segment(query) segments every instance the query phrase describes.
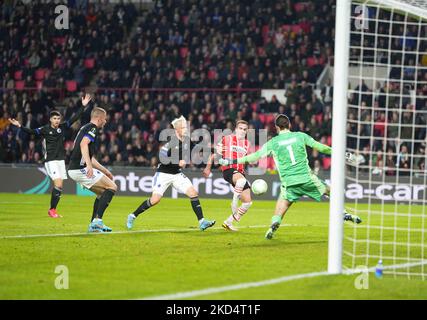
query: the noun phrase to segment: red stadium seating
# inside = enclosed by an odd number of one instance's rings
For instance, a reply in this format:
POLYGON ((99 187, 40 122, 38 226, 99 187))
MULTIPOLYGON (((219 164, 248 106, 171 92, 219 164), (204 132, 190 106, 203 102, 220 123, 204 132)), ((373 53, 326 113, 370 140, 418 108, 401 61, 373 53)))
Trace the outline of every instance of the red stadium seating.
POLYGON ((209 80, 211 80, 215 79, 217 72, 214 70, 210 70, 209 69, 208 74, 207 76, 209 80))
POLYGON ((41 90, 43 86, 43 81, 36 81, 36 88, 39 90, 41 90))
POLYGON ((331 158, 329 157, 325 157, 324 159, 323 157, 323 162, 322 166, 324 170, 329 170, 331 166, 331 158))
POLYGON ((180 50, 180 54, 181 58, 185 59, 188 55, 189 50, 188 47, 181 47, 180 50))
POLYGON ((86 58, 84 61, 84 65, 86 69, 93 69, 95 65, 95 59, 93 58, 86 58))
POLYGON ((39 81, 44 80, 46 72, 46 70, 44 69, 37 69, 35 72, 35 73, 34 77, 36 81, 39 81))
POLYGON ((175 77, 177 80, 181 78, 184 74, 184 71, 179 69, 175 70, 175 77))
POLYGON ((15 89, 18 90, 23 90, 25 86, 25 82, 21 80, 22 81, 15 81, 15 89))
POLYGON ((73 92, 77 91, 77 82, 73 80, 70 80, 66 81, 66 88, 68 92, 73 92))
POLYGON ((22 77, 23 71, 21 70, 17 71, 15 71, 14 75, 14 79, 15 81, 22 80, 22 77))

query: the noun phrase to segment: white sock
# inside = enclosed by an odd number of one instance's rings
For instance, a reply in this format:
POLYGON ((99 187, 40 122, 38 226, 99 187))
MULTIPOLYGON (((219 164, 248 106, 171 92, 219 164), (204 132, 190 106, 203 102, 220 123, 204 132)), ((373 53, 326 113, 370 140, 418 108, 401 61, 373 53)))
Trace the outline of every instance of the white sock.
POLYGON ((241 178, 237 180, 235 185, 234 188, 232 204, 231 205, 232 209, 232 213, 235 214, 237 210, 238 206, 238 204, 241 194, 246 183, 246 179, 245 178, 241 178))
POLYGON ((204 219, 205 218, 203 218, 199 220, 199 224, 203 223, 204 219))

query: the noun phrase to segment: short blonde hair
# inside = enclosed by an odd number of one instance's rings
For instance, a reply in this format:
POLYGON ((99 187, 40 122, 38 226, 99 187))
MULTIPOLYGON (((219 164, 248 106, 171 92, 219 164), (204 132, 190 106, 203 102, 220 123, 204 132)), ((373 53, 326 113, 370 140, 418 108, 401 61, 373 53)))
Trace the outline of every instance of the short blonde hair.
POLYGON ((178 128, 177 127, 177 124, 181 122, 186 122, 186 118, 184 116, 180 116, 182 117, 176 118, 171 122, 171 123, 174 129, 178 128))
POLYGON ((101 114, 107 115, 106 114, 106 110, 102 108, 98 107, 94 107, 92 111, 91 112, 91 119, 93 118, 97 118, 101 116, 101 114))

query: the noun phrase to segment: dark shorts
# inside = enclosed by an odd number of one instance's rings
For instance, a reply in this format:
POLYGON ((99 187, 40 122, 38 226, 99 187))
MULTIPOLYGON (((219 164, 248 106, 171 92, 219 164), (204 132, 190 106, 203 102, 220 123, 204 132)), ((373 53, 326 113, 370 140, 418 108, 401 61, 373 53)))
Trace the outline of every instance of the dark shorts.
MULTIPOLYGON (((233 181, 233 175, 237 173, 239 173, 243 175, 246 178, 244 174, 235 169, 231 168, 224 170, 223 172, 223 176, 224 180, 231 184, 234 188, 235 184, 233 181)), ((248 180, 246 180, 245 187, 244 185, 243 190, 250 189, 250 185, 248 180)))

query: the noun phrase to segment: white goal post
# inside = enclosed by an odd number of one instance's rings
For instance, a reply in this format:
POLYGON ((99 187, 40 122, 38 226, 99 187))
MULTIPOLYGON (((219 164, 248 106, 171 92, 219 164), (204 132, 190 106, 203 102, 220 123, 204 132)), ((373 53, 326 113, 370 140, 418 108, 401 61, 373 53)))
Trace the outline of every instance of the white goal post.
POLYGON ((328 270, 329 274, 338 274, 364 266, 371 269, 382 259, 385 274, 427 278, 427 266, 426 208, 427 200, 427 139, 426 135, 427 121, 427 0, 337 0, 336 9, 334 65, 334 80, 331 180, 331 187, 329 221, 328 270), (343 218, 344 208, 362 217, 363 223, 359 225, 344 225, 343 218), (355 164, 345 163, 345 152, 353 152, 360 161, 355 164), (348 192, 348 186, 353 186, 358 192, 348 192))

